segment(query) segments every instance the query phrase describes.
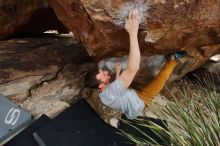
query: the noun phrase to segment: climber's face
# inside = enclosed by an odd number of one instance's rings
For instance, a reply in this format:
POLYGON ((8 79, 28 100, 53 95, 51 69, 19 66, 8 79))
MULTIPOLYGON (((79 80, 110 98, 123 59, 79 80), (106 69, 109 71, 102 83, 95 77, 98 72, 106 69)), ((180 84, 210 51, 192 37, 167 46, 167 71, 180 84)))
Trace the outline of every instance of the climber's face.
POLYGON ((100 69, 97 75, 96 74, 96 79, 101 83, 108 84, 110 79, 110 76, 108 71, 102 70, 100 69))
POLYGON ((110 76, 108 72, 109 71, 101 70, 100 68, 98 75, 97 73, 96 78, 100 83, 99 84, 99 88, 102 93, 103 89, 104 91, 105 89, 108 85, 111 77, 110 76))

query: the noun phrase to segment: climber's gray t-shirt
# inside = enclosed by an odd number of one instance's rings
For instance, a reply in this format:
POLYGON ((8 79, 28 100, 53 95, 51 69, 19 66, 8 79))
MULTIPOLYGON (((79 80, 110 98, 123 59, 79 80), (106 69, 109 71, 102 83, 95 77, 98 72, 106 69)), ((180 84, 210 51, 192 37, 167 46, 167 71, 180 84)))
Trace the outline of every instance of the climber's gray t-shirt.
POLYGON ((119 110, 123 113, 129 118, 136 118, 141 112, 144 108, 144 103, 139 97, 136 92, 132 89, 128 89, 124 86, 123 82, 119 79, 117 79, 109 85, 104 91, 99 94, 100 97, 102 102, 107 106, 113 109, 115 109, 119 110))

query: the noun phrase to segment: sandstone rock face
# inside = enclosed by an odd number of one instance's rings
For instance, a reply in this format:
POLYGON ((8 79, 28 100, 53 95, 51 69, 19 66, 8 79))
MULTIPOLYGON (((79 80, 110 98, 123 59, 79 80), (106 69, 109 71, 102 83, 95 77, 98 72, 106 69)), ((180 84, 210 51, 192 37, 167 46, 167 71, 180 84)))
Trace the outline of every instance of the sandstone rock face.
POLYGON ((58 17, 75 35, 83 44, 91 56, 98 60, 112 56, 120 56, 128 53, 129 42, 128 41, 128 36, 123 28, 124 20, 132 7, 138 9, 141 16, 141 21, 139 35, 139 40, 142 56, 151 56, 157 54, 166 54, 181 50, 186 50, 190 56, 186 61, 188 64, 183 66, 177 77, 179 77, 197 68, 207 61, 211 56, 220 52, 220 19, 219 15, 220 11, 220 1, 210 0, 203 0, 199 1, 193 0, 170 0, 150 0, 146 1, 142 0, 135 1, 121 0, 73 0, 65 0, 61 2, 60 0, 49 0, 49 4, 53 7, 58 17))
MULTIPOLYGON (((184 63, 180 63, 176 69, 174 75, 174 79, 180 78, 187 73, 196 69, 206 62, 209 58, 215 54, 220 53, 220 1, 210 0, 203 0, 199 1, 193 0, 176 0, 172 1, 164 0, 139 0, 135 1, 123 0, 66 0, 62 1, 56 0, 50 0, 46 1, 40 0, 12 0, 0 1, 0 10, 1 14, 0 19, 0 39, 21 33, 25 33, 30 32, 39 33, 49 29, 55 29, 61 32, 65 32, 71 30, 76 38, 81 41, 89 54, 97 61, 114 56, 121 56, 127 54, 129 49, 128 35, 123 28, 125 18, 128 14, 130 9, 135 8, 139 10, 141 21, 139 35, 139 40, 142 58, 142 63, 139 74, 136 77, 135 81, 139 82, 146 80, 147 74, 151 68, 148 64, 153 64, 158 58, 153 56, 160 54, 167 54, 175 52, 179 50, 186 50, 189 55, 184 61, 184 63), (68 26, 68 30, 63 25, 68 26), (56 16, 55 15, 53 9, 55 10, 56 16)), ((160 71, 159 65, 155 64, 159 68, 154 72, 160 71)))
POLYGON ((67 32, 68 30, 57 18, 52 8, 49 7, 46 1, 42 0, 10 0, 4 1, 6 0, 0 0, 0 14, 1 12, 0 19, 0 39, 4 38, 21 33, 41 33, 47 30, 57 30, 60 32, 67 32))
POLYGON ((59 113, 79 98, 82 94, 87 98, 89 93, 84 91, 84 78, 89 69, 93 66, 90 62, 91 62, 90 58, 83 47, 70 37, 62 36, 37 36, 39 37, 23 38, 19 38, 1 41, 0 42, 0 93, 8 97, 32 113, 35 119, 42 114, 46 114, 52 117, 59 113))

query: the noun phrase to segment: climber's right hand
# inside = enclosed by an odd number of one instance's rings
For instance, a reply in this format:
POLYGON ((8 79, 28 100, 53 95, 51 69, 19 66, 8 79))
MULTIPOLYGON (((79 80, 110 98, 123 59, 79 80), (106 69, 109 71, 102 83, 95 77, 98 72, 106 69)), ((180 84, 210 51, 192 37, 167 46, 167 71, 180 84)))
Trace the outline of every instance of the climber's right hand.
POLYGON ((131 10, 128 18, 126 18, 125 23, 125 28, 129 35, 137 35, 139 26, 139 18, 138 11, 136 10, 131 10))

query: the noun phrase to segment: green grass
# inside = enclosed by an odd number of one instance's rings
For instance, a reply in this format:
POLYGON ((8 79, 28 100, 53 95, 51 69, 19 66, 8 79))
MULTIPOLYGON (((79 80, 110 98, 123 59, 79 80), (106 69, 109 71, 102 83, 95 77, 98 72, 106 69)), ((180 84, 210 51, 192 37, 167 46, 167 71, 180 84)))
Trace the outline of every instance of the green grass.
MULTIPOLYGON (((141 119, 135 119, 136 123, 140 126, 147 127, 151 128, 164 142, 164 144, 168 143, 169 136, 170 136, 172 145, 175 146, 220 146, 220 96, 217 92, 213 84, 204 80, 203 85, 199 83, 182 88, 180 88, 178 98, 178 99, 182 98, 180 102, 173 94, 171 98, 174 100, 167 102, 166 106, 158 108, 158 117, 161 119, 165 119, 167 123, 167 130, 154 123, 141 119)), ((153 140, 145 133, 141 129, 137 129, 137 126, 132 124, 127 121, 122 121, 128 124, 134 128, 140 133, 142 134, 141 138, 136 135, 129 134, 122 131, 123 134, 135 143, 140 146, 149 144, 153 146, 160 145, 157 141, 153 140)))

